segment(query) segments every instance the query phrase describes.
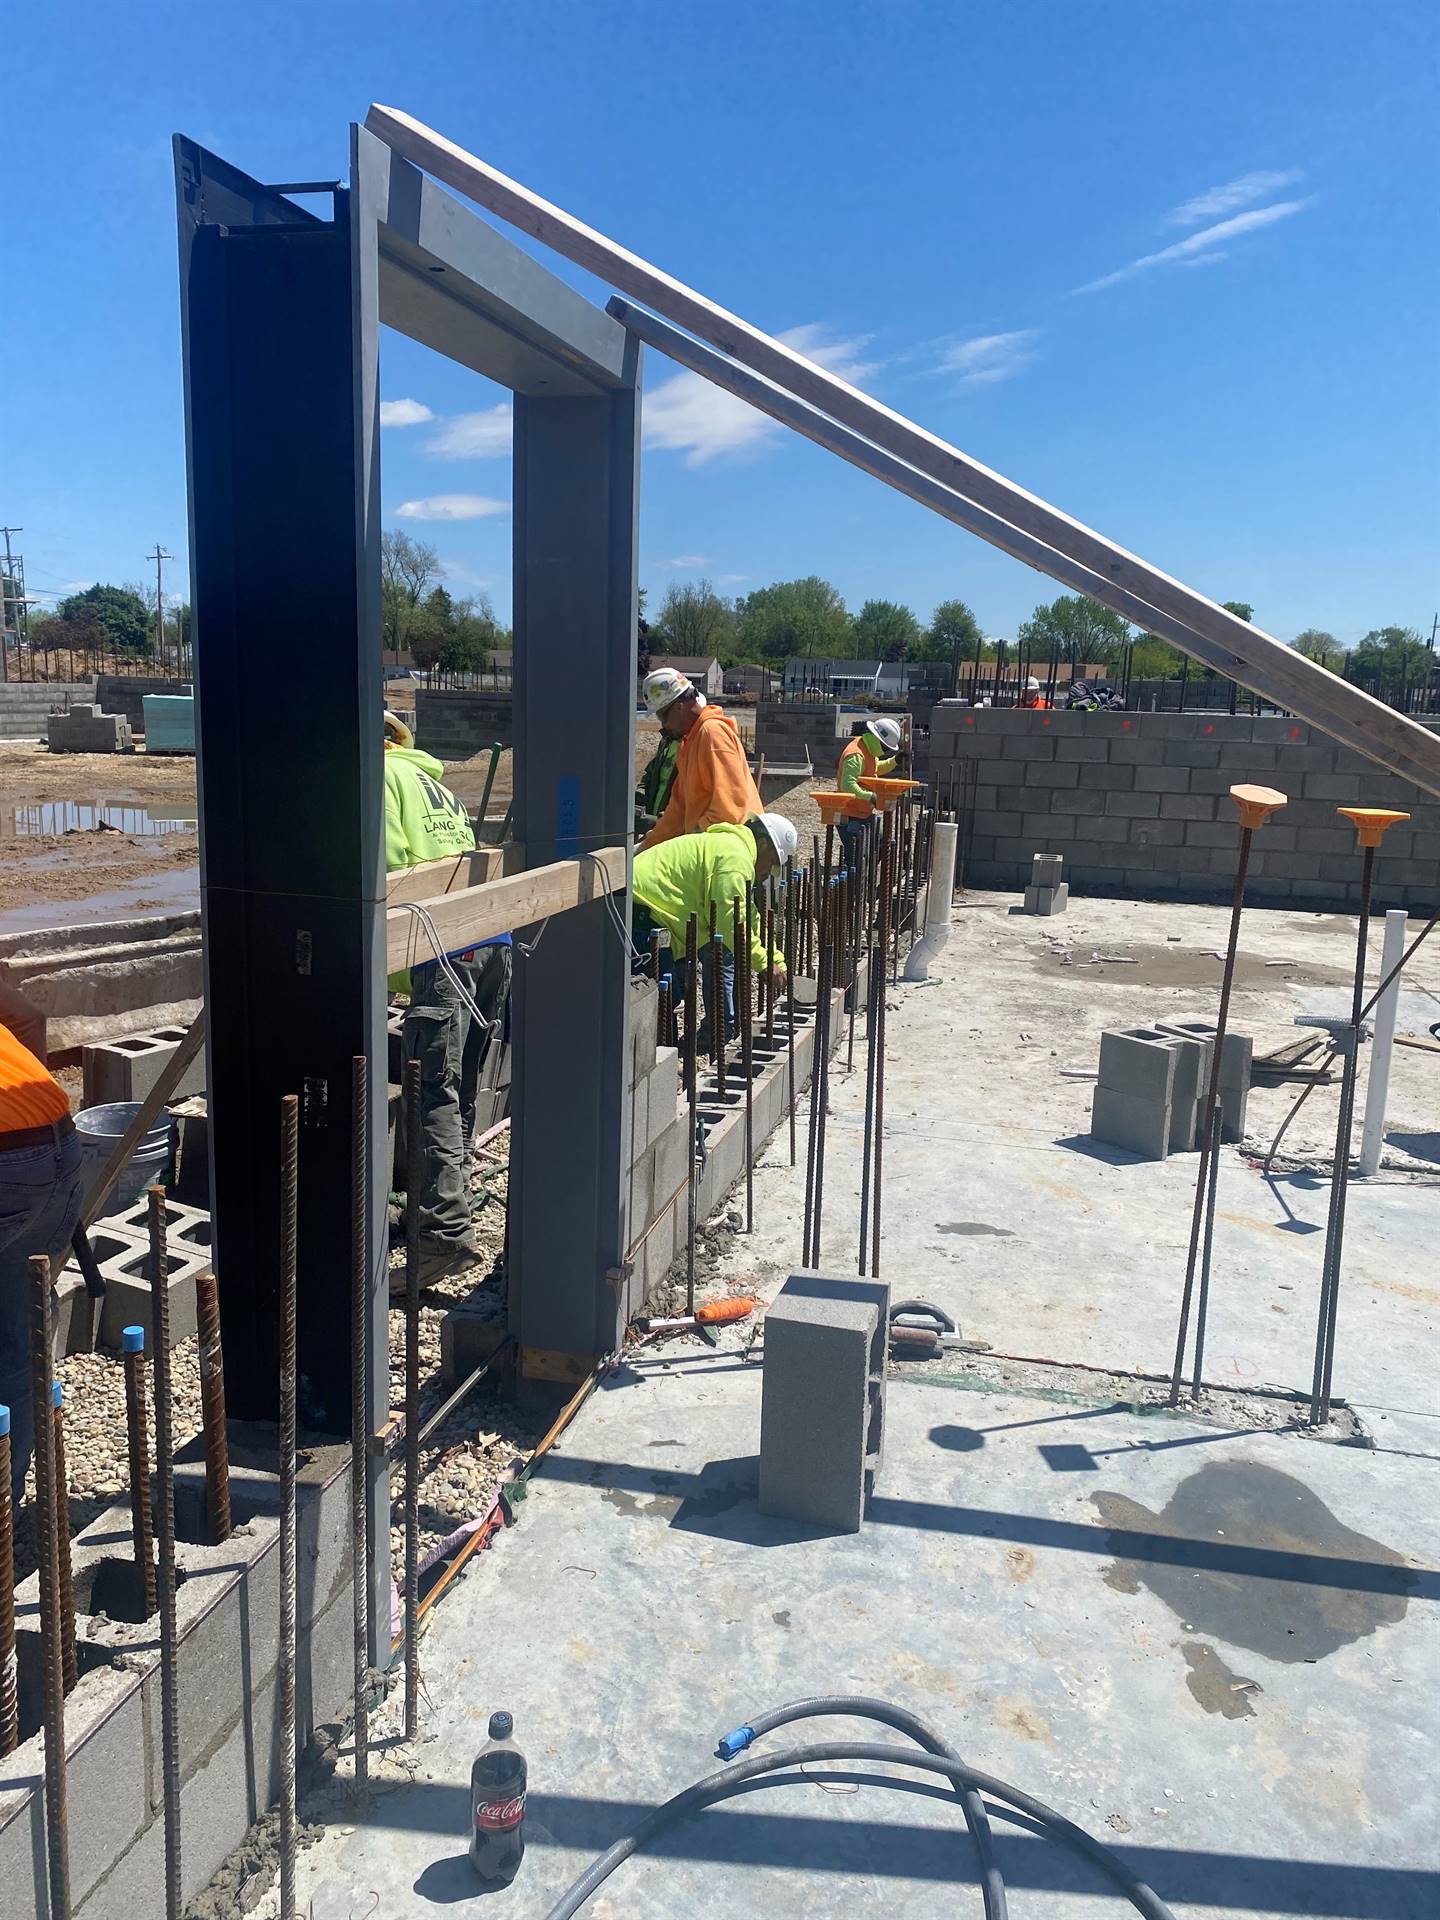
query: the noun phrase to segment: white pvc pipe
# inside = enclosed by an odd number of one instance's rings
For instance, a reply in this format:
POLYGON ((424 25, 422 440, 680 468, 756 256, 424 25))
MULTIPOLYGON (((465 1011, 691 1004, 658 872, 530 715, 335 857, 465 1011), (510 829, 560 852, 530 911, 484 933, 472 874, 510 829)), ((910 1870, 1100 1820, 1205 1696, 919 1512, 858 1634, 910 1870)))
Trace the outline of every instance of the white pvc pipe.
MULTIPOLYGON (((1371 1177, 1378 1171, 1383 1144, 1383 1133, 1399 993, 1401 981, 1398 974, 1376 1003, 1373 1018, 1373 1030, 1362 1137, 1357 1167, 1360 1176, 1371 1177)), ((1407 914, 1397 909, 1386 912, 1380 976, 1383 980, 1398 965, 1404 950, 1407 914)))
POLYGON ((904 976, 909 983, 928 979, 928 966, 948 942, 952 917, 954 882, 959 826, 954 822, 936 822, 933 831, 933 842, 924 931, 907 958, 904 976))

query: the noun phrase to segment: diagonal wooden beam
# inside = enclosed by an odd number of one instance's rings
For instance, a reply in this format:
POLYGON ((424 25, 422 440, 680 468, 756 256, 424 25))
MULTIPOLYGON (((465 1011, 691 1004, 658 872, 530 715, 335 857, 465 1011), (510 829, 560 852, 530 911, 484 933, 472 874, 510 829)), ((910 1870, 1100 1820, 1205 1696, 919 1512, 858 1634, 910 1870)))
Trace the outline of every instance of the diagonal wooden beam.
POLYGON ((1440 795, 1440 738, 1354 688, 1207 598, 719 306, 403 112, 373 104, 366 127, 398 152, 520 229, 766 378, 1062 556, 1090 570, 1234 657, 1246 684, 1429 792, 1440 795))

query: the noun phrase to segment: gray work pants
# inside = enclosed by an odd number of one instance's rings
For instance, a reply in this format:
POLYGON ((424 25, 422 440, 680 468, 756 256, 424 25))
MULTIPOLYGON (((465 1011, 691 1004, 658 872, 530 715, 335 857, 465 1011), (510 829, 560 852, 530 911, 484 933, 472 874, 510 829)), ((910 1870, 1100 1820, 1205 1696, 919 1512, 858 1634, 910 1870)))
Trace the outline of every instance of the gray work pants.
MULTIPOLYGON (((502 1043, 511 972, 511 948, 498 946, 477 949, 471 958, 450 962, 490 1027, 481 1026, 444 970, 435 964, 412 969, 412 997, 404 1018, 402 1048, 404 1062, 420 1061, 423 1170, 421 1192, 407 1196, 407 1205, 418 1206, 421 1241, 434 1248, 458 1249, 471 1243, 469 1184, 478 1082, 489 1048, 502 1043)), ((407 1152, 403 1126, 398 1139, 397 1168, 403 1172, 407 1152)))

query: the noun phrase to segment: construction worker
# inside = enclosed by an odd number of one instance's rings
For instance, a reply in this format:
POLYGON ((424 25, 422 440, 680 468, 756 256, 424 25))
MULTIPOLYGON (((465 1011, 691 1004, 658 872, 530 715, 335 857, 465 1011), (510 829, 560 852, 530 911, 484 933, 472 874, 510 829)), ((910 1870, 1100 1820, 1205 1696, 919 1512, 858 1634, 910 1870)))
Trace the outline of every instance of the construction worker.
POLYGON ((70 1116, 68 1096, 35 1053, 22 1043, 10 1026, 0 1024, 0 1404, 9 1408, 11 1449, 11 1497, 17 1508, 33 1446, 34 1429, 29 1346, 31 1287, 27 1261, 34 1255, 47 1255, 56 1277, 69 1257, 70 1241, 81 1214, 83 1194, 80 1140, 70 1116))
MULTIPOLYGON (((715 906, 717 936, 733 965, 734 902, 744 898, 747 881, 756 887, 795 856, 798 838, 795 825, 776 813, 758 813, 741 825, 717 823, 698 834, 684 835, 636 854, 633 864, 632 940, 637 970, 647 964, 651 935, 661 928, 669 933, 672 957, 685 956, 690 918, 696 919, 697 953, 707 1026, 699 1037, 701 1047, 709 1044, 711 965, 709 935, 711 905, 715 906)), ((784 960, 777 946, 767 952, 758 936, 759 914, 755 910, 748 928, 753 966, 777 988, 785 982, 784 960)))
POLYGON ((1050 703, 1041 692, 1039 680, 1030 675, 1018 703, 1021 708, 1036 710, 1049 709, 1050 703))
MULTIPOLYGON (((407 1195, 407 1205, 418 1207, 422 1286, 477 1258, 469 1199, 469 1178, 479 1077, 490 1045, 502 1043, 511 977, 511 936, 506 933, 412 967, 407 975, 391 976, 391 989, 410 993, 402 1028, 402 1059, 420 1061, 424 1175, 420 1193, 407 1195)), ((384 718, 387 872, 470 851, 476 842, 466 807, 442 784, 442 762, 416 747, 409 725, 389 711, 384 718)), ((396 1164, 403 1169, 406 1157, 402 1132, 396 1164)), ((403 1274, 392 1280, 392 1291, 403 1285, 403 1274)))
POLYGON ((666 808, 673 784, 679 740, 662 734, 659 744, 645 767, 635 794, 635 834, 642 838, 656 825, 666 808))
POLYGON ((764 809, 734 722, 719 708, 711 705, 687 677, 674 669, 659 669, 647 675, 642 692, 647 710, 657 718, 663 736, 677 742, 675 774, 667 803, 656 825, 645 834, 643 845, 647 850, 683 833, 701 832, 715 823, 741 824, 764 809))
MULTIPOLYGON (((879 716, 868 722, 861 732, 847 741, 838 761, 836 781, 837 790, 870 803, 873 813, 873 797, 860 784, 860 779, 889 774, 903 742, 900 724, 889 716, 879 716)), ((843 819, 840 825, 840 835, 847 863, 852 871, 858 868, 861 850, 870 825, 867 815, 843 819)))

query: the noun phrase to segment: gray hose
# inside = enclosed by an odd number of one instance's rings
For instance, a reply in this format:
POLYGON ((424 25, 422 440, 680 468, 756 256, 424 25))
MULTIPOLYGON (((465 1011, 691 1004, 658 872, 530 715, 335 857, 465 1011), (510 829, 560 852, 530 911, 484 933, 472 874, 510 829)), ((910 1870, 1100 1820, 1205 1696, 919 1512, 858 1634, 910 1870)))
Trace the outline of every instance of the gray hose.
POLYGON ((653 1810, 630 1834, 617 1841, 574 1882, 551 1909, 546 1920, 569 1920, 625 1859, 674 1820, 736 1795, 750 1780, 782 1770, 831 1761, 858 1761, 899 1765, 939 1774, 1017 1810, 1081 1852, 1109 1876, 1146 1920, 1175 1920, 1169 1908, 1148 1886, 1133 1877, 1115 1854, 1062 1815, 1024 1792, 945 1755, 916 1751, 886 1743, 840 1742, 819 1742, 771 1755, 755 1755, 696 1783, 653 1810))

